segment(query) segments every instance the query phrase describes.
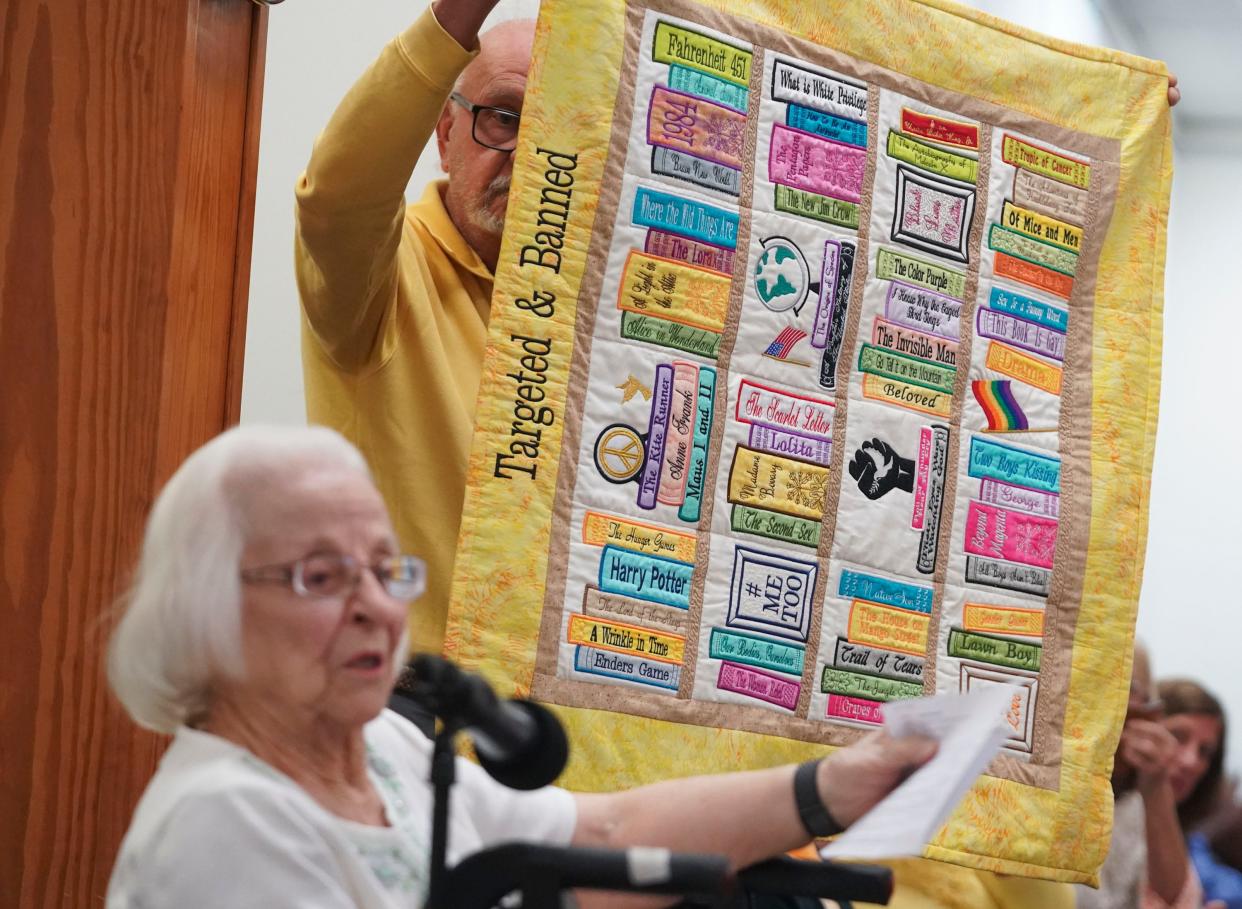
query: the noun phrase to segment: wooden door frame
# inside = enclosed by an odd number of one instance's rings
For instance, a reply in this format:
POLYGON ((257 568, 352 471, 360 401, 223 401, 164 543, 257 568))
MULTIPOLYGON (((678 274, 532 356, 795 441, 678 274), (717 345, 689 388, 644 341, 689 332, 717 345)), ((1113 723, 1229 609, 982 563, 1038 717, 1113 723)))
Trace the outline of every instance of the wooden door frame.
POLYGON ((120 839, 166 741, 135 727, 107 691, 103 662, 113 603, 127 581, 153 496, 186 454, 239 418, 267 19, 266 10, 246 0, 8 0, 0 13, 0 251, 0 704, 0 905, 18 909, 101 906, 120 839))

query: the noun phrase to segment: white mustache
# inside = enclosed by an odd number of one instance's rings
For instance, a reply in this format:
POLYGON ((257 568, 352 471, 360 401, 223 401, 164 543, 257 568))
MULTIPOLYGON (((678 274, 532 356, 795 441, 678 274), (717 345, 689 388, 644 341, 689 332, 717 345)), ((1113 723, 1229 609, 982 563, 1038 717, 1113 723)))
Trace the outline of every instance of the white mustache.
POLYGON ((507 175, 495 177, 488 185, 484 191, 484 195, 487 200, 508 195, 510 189, 511 177, 507 175))

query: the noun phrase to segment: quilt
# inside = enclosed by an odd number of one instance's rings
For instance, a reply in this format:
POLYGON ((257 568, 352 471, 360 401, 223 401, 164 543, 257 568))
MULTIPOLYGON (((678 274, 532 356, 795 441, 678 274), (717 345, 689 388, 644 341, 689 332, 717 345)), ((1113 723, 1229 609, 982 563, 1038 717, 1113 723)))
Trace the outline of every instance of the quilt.
POLYGON ((564 785, 587 790, 806 759, 875 729, 890 700, 1006 685, 1006 745, 925 854, 969 867, 1063 881, 1094 882, 1110 838, 1110 766, 1124 712, 1143 555, 1158 396, 1164 248, 1172 160, 1163 64, 1050 39, 943 0, 544 0, 541 10, 493 304, 445 651, 503 688, 557 706, 574 743, 564 785))

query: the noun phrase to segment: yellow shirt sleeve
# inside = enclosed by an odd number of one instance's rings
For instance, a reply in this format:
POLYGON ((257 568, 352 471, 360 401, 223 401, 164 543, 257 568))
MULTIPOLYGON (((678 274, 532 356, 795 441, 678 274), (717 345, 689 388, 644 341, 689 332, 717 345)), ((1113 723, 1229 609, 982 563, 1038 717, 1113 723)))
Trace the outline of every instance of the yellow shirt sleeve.
POLYGON ((405 210, 404 192, 419 156, 431 136, 455 79, 473 56, 444 31, 429 7, 409 29, 392 41, 348 93, 317 140, 308 165, 296 188, 295 266, 300 295, 311 331, 335 364, 354 371, 368 364, 378 351, 382 329, 393 308, 398 291, 397 256, 405 210))

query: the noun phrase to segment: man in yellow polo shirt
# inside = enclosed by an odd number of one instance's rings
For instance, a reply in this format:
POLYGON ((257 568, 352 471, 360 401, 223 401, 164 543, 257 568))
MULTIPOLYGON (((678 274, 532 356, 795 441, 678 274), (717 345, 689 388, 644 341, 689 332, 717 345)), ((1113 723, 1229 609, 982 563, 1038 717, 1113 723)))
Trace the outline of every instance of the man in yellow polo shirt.
POLYGON ((439 0, 389 46, 349 92, 320 136, 297 188, 296 268, 304 315, 302 350, 309 421, 336 427, 366 454, 393 518, 403 549, 425 558, 428 568, 427 593, 410 612, 411 648, 438 651, 442 643, 493 284, 512 166, 512 156, 531 54, 533 22, 506 22, 479 38, 478 30, 497 0, 439 0), (434 132, 447 178, 429 185, 419 201, 407 207, 403 195, 418 157, 434 132))

